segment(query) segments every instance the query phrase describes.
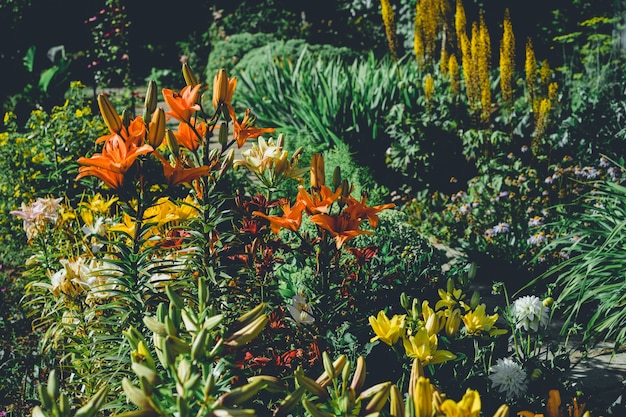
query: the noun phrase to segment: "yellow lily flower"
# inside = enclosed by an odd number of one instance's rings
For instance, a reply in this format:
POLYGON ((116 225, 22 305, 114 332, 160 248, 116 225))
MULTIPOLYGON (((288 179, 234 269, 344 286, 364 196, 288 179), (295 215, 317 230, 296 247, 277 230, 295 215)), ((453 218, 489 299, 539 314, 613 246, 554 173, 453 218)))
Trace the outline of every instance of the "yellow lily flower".
POLYGON ((435 364, 445 362, 456 358, 456 355, 446 350, 437 350, 438 342, 437 334, 434 334, 429 336, 428 331, 425 327, 421 327, 413 337, 413 335, 403 338, 403 343, 407 356, 418 359, 422 365, 431 364, 435 364))
POLYGON ((462 398, 458 403, 450 399, 445 400, 442 404, 440 408, 446 417, 478 417, 480 414, 482 405, 478 391, 468 389, 462 398))
POLYGON ((494 314, 489 317, 486 313, 486 304, 481 304, 473 311, 469 311, 462 317, 467 333, 475 336, 483 333, 487 333, 491 336, 505 334, 507 331, 503 329, 497 329, 494 325, 498 318, 498 314, 494 314))
POLYGON ((369 322, 376 335, 369 341, 372 342, 379 339, 390 346, 396 343, 400 336, 400 335, 404 328, 404 322, 406 315, 395 315, 390 319, 386 316, 385 312, 381 310, 376 317, 372 316, 369 317, 369 322))

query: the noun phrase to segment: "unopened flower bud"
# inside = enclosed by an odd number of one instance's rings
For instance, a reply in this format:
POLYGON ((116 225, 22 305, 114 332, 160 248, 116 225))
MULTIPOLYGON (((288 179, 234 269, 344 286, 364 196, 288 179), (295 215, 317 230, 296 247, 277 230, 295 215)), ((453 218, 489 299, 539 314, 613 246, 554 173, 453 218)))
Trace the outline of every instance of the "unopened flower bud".
POLYGON ((538 380, 542 377, 543 373, 541 369, 537 368, 536 368, 531 372, 530 379, 532 381, 536 381, 538 380))
POLYGON ((448 294, 453 294, 455 288, 454 281, 451 277, 447 281, 446 290, 448 294))
POLYGON ((478 306, 480 303, 480 295, 478 291, 474 291, 470 300, 470 308, 473 310, 478 307, 478 306))
POLYGON ((166 121, 164 109, 160 108, 155 112, 153 113, 151 122, 150 122, 148 134, 148 143, 156 150, 161 144, 165 136, 165 127, 166 121))
POLYGON ((219 134, 218 140, 220 145, 223 147, 227 146, 229 133, 228 130, 228 126, 226 122, 222 122, 220 125, 219 134))
POLYGON ((166 132, 167 144, 169 149, 171 153, 177 157, 178 157, 180 150, 178 142, 176 137, 174 133, 169 129, 167 129, 166 132))
POLYGON ((340 166, 336 166, 333 172, 332 183, 332 185, 335 190, 340 186, 342 181, 341 170, 340 166))
POLYGON ((400 301, 401 305, 404 309, 408 309, 409 305, 409 299, 406 293, 404 292, 402 292, 400 297, 400 301))
POLYGON ((554 302, 554 299, 551 297, 546 297, 542 302, 545 307, 551 307, 554 302))
POLYGON ((156 82, 154 80, 150 80, 146 93, 144 104, 145 113, 144 120, 147 120, 147 116, 152 114, 156 110, 158 101, 157 90, 156 82))
POLYGON ((183 76, 185 80, 187 86, 195 87, 199 82, 197 78, 194 74, 187 62, 184 62, 182 68, 183 76))
POLYGON ((311 159, 310 176, 311 187, 315 189, 321 188, 325 183, 325 176, 324 159, 321 154, 314 154, 311 159))
POLYGON ((116 111, 114 107, 106 95, 100 94, 97 99, 99 108, 104 121, 111 133, 119 133, 123 127, 120 117, 116 111))
POLYGON ((131 121, 133 117, 133 113, 130 108, 125 108, 122 115, 122 123, 125 128, 128 128, 130 125, 131 121))
POLYGON ((277 147, 281 149, 284 147, 284 134, 280 133, 282 134, 279 134, 276 144, 277 147))

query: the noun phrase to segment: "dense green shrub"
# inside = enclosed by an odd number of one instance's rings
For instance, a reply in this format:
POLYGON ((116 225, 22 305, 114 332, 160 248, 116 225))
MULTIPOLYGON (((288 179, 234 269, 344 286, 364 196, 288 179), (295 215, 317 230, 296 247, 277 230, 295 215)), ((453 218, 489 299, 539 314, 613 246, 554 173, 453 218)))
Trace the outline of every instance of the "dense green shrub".
POLYGON ((207 60, 205 75, 207 82, 211 83, 214 77, 222 67, 230 74, 233 68, 242 58, 251 49, 260 47, 276 39, 274 35, 266 33, 259 33, 253 34, 245 32, 231 35, 224 39, 215 42, 207 60))
POLYGON ((2 262, 11 264, 23 261, 25 256, 23 234, 20 221, 10 215, 9 211, 18 209, 22 203, 27 204, 30 200, 48 196, 61 197, 65 196, 75 202, 86 187, 74 181, 78 171, 76 160, 78 156, 93 148, 93 141, 106 131, 106 126, 98 119, 93 117, 90 100, 86 97, 84 85, 75 82, 67 93, 67 100, 63 106, 56 106, 48 113, 41 110, 33 110, 24 130, 18 127, 13 113, 6 113, 4 122, 9 126, 9 130, 0 134, 0 177, 2 197, 0 201, 2 212, 0 219, 0 237, 2 244, 0 255, 2 262))

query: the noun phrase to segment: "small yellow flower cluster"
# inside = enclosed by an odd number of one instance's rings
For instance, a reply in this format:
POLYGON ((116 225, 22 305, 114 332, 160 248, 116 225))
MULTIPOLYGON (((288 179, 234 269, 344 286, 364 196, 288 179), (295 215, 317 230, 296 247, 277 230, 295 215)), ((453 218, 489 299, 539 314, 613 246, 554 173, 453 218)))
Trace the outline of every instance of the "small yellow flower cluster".
MULTIPOLYGON (((394 315, 390 320, 384 311, 380 311, 376 317, 370 316, 369 321, 376 336, 371 339, 372 343, 378 339, 392 347, 401 337, 407 357, 418 359, 421 365, 442 363, 457 358, 454 353, 438 348, 438 335, 444 333, 449 339, 458 336, 461 332, 461 323, 465 324, 462 330, 464 335, 474 337, 489 337, 504 334, 506 330, 497 328, 495 324, 499 317, 498 314, 487 315, 485 304, 479 304, 479 298, 477 292, 472 298, 468 305, 465 301, 466 296, 461 289, 454 288, 454 282, 449 280, 446 290, 440 288, 438 292, 440 298, 433 309, 425 299, 420 305, 415 298, 408 315, 394 315)), ((409 303, 407 297, 403 295, 402 305, 407 308, 409 303)))

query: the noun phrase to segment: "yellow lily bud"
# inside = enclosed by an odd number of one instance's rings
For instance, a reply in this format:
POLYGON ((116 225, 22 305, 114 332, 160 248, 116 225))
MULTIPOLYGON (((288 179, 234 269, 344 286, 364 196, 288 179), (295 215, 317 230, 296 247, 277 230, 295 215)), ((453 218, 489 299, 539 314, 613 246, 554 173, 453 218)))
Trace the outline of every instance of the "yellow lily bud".
POLYGON ((506 404, 502 404, 494 414, 493 417, 508 417, 509 415, 509 406, 506 404))
POLYGON ((396 385, 392 383, 390 394, 390 412, 391 416, 396 417, 405 417, 404 410, 405 412, 404 405, 402 399, 402 395, 396 385))
MULTIPOLYGON (((336 359, 333 363, 334 374, 339 374, 343 368, 346 364, 347 360, 346 356, 342 354, 336 359)), ((329 385, 331 381, 331 377, 324 371, 316 380, 315 382, 321 386, 325 387, 329 385)))
POLYGON ((365 381, 366 375, 366 364, 365 359, 361 356, 359 356, 356 361, 356 366, 354 374, 351 382, 350 387, 356 392, 360 391, 365 381))
POLYGON ((122 122, 120 117, 116 111, 114 107, 106 95, 100 94, 97 99, 99 108, 104 121, 111 133, 117 134, 121 131, 122 127, 122 122))
POLYGON ((183 65, 182 69, 184 80, 185 78, 186 85, 193 87, 200 83, 199 82, 188 64, 189 63, 184 62, 183 65))
POLYGON ((165 136, 165 113, 163 109, 159 108, 155 113, 154 111, 149 127, 148 135, 147 139, 149 144, 155 149, 160 146, 165 136))
POLYGON ((431 384, 430 379, 422 377, 418 377, 417 386, 413 394, 413 398, 415 409, 416 417, 431 417, 433 409, 433 389, 431 384))
POLYGON ((460 327, 461 319, 460 310, 455 307, 450 313, 446 320, 445 329, 446 335, 450 337, 455 336, 458 332, 460 327))

